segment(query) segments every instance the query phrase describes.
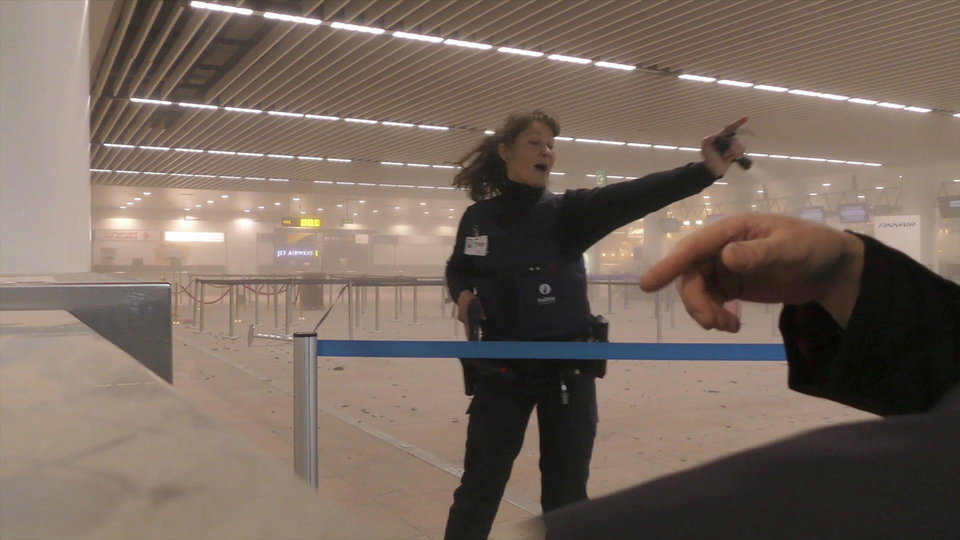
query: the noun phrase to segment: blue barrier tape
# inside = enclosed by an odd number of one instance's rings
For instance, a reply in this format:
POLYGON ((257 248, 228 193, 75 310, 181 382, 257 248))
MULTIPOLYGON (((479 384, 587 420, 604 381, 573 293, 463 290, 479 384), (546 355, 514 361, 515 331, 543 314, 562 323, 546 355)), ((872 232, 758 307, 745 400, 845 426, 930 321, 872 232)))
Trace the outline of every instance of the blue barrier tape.
POLYGON ((745 361, 782 361, 786 359, 783 344, 681 344, 570 342, 494 341, 471 342, 467 341, 391 341, 369 340, 318 340, 318 356, 333 357, 402 357, 425 358, 489 358, 577 360, 619 359, 640 360, 745 361))

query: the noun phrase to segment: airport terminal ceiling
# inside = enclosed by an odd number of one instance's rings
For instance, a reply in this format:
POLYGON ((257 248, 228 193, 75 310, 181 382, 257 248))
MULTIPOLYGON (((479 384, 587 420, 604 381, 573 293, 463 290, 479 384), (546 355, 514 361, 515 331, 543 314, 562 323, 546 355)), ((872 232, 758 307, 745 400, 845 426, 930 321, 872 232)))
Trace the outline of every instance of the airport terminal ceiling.
MULTIPOLYGON (((220 2, 95 2, 91 41, 91 176, 93 185, 231 193, 247 192, 245 209, 300 195, 328 201, 377 197, 387 207, 411 200, 438 199, 460 211, 467 201, 462 193, 446 189, 457 159, 510 111, 540 107, 559 117, 565 139, 558 141, 553 189, 597 185, 590 175, 602 170, 614 181, 698 159, 692 150, 703 136, 744 114, 750 116, 746 140, 758 166, 752 173, 729 173, 729 184, 709 189, 717 204, 755 196, 757 187, 794 196, 802 192, 831 192, 821 178, 850 178, 833 190, 899 189, 903 170, 933 167, 960 177, 960 4, 952 1, 708 2, 495 1, 303 1, 220 2)), ((95 188, 94 206, 111 206, 131 195, 95 188)))

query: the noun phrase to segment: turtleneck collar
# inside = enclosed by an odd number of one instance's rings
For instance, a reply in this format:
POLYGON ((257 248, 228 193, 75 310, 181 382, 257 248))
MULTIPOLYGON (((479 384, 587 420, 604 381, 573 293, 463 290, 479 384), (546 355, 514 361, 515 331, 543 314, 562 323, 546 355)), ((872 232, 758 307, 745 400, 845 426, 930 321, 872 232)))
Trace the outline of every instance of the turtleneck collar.
POLYGON ((525 201, 533 202, 539 200, 545 189, 544 187, 534 187, 511 180, 507 179, 501 191, 502 197, 507 200, 520 202, 525 201))

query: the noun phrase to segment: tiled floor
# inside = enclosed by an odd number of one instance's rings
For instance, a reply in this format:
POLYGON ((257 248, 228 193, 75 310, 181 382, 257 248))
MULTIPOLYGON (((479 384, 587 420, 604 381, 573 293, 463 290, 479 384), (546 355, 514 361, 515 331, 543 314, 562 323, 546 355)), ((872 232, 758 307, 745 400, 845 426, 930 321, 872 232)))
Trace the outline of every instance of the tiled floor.
MULTIPOLYGON (((461 465, 467 418, 459 365, 456 360, 319 358, 319 487, 374 520, 383 515, 396 516, 410 525, 410 538, 441 538, 447 511, 458 479, 436 463, 461 465), (403 450, 400 445, 415 447, 435 458, 433 465, 403 450), (393 441, 391 445, 371 432, 393 441)), ((785 365, 781 362, 637 362, 611 361, 607 377, 598 383, 600 420, 589 488, 591 496, 600 495, 814 427, 870 417, 865 413, 787 391, 785 365)), ((217 304, 206 307, 206 334, 197 334, 189 324, 175 325, 174 388, 203 411, 237 431, 277 459, 293 467, 291 344, 261 340, 246 346, 246 323, 238 325, 236 340, 226 338, 227 306, 217 304)), ((374 311, 369 305, 355 336, 359 339, 415 339, 456 340, 449 310, 441 317, 438 290, 421 290, 417 325, 411 324, 413 302, 407 293, 402 321, 393 321, 392 288, 381 292, 382 333, 372 332, 374 311)), ((662 330, 666 341, 701 342, 777 342, 772 331, 773 314, 761 306, 746 306, 744 331, 736 337, 697 329, 681 311, 674 315, 673 329, 666 313, 662 330)), ((508 497, 530 507, 540 500, 536 421, 534 415, 508 487, 508 497)), ((651 317, 653 304, 632 299, 628 310, 617 297, 610 318, 613 341, 654 341, 657 321, 651 317)), ((525 525, 533 514, 504 501, 490 538, 530 538, 525 525)), ((339 304, 319 332, 321 338, 346 338, 345 306, 339 304)), ((311 329, 322 313, 313 310, 292 327, 297 332, 311 329)), ((272 323, 274 315, 261 312, 261 321, 272 323)), ((603 310, 607 300, 595 297, 593 302, 603 310)), ((241 309, 240 318, 252 320, 252 312, 241 309)))

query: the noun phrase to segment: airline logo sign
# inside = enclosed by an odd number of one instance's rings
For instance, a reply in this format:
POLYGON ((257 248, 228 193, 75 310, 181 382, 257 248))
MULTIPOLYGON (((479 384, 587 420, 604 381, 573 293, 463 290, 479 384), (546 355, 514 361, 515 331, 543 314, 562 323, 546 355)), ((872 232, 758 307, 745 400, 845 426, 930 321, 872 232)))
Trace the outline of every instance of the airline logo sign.
POLYGON ((899 216, 873 216, 874 228, 874 235, 876 239, 908 255, 915 260, 920 261, 922 240, 921 231, 921 215, 901 215, 899 216))
POLYGON ((141 241, 158 240, 157 236, 148 231, 126 230, 96 230, 94 237, 96 240, 107 241, 141 241))

